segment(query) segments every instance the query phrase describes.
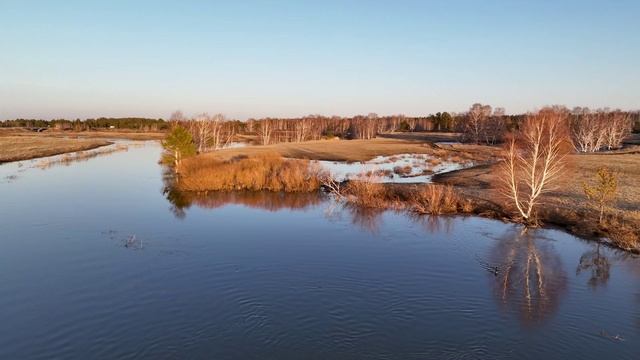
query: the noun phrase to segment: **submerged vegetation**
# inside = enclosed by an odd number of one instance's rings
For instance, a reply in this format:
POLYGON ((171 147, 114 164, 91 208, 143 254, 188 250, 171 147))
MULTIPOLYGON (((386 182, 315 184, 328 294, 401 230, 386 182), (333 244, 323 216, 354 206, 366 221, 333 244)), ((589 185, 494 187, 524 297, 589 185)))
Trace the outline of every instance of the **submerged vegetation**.
POLYGON ((38 162, 39 163, 35 166, 41 169, 45 169, 60 165, 69 165, 75 162, 86 161, 93 158, 109 155, 118 152, 128 151, 130 145, 124 144, 118 144, 112 146, 104 147, 93 150, 81 151, 73 153, 67 153, 63 154, 58 157, 44 159, 38 162))

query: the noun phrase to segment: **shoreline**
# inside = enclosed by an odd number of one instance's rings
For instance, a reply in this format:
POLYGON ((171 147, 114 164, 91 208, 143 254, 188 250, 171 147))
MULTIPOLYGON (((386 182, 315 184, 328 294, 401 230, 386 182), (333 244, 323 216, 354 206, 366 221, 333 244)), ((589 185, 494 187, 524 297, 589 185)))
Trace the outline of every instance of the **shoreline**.
MULTIPOLYGON (((57 144, 58 147, 39 149, 34 149, 30 148, 26 149, 19 149, 13 151, 26 151, 21 153, 6 155, 3 154, 0 158, 0 164, 5 164, 9 163, 36 159, 76 152, 91 150, 106 146, 113 145, 115 142, 104 140, 97 140, 87 139, 85 140, 80 140, 82 143, 66 143, 57 144)), ((3 140, 7 138, 0 137, 0 148, 3 144, 3 140)))

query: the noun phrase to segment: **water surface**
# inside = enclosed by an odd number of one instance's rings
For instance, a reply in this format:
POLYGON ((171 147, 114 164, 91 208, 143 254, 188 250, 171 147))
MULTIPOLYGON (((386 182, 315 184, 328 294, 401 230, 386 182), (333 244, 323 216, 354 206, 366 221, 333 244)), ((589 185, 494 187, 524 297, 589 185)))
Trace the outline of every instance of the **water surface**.
POLYGON ((13 163, 0 166, 0 179, 15 173, 16 177, 0 183, 0 320, 0 359, 174 358, 207 359, 635 359, 640 353, 640 262, 635 258, 552 229, 524 232, 514 225, 472 217, 414 217, 392 212, 369 212, 337 206, 318 195, 240 194, 179 195, 163 192, 162 170, 157 163, 160 149, 155 142, 72 164, 41 169, 13 163))

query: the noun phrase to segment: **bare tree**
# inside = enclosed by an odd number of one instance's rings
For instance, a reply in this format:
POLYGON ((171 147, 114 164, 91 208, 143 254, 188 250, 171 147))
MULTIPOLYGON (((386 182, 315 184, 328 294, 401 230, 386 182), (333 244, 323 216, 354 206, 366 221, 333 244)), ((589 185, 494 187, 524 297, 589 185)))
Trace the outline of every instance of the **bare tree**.
POLYGON ((176 111, 174 111, 170 116, 169 121, 172 122, 181 122, 186 120, 186 118, 183 113, 182 111, 178 110, 176 111))
POLYGON ((294 127, 294 142, 303 142, 308 138, 311 131, 312 121, 308 116, 304 118, 299 120, 295 120, 294 127))
POLYGON ((631 133, 633 126, 633 122, 629 114, 621 111, 616 111, 600 110, 595 112, 591 112, 586 108, 574 108, 571 123, 571 137, 576 151, 583 152, 595 152, 604 149, 610 150, 620 148, 624 139, 631 133))
POLYGON ((596 152, 601 148, 604 142, 604 132, 602 128, 602 121, 599 114, 591 113, 587 108, 578 113, 574 110, 570 123, 571 131, 571 136, 574 147, 578 152, 596 152))
POLYGON ((483 139, 483 135, 485 131, 486 121, 491 114, 492 107, 488 105, 483 105, 479 103, 476 103, 471 106, 467 115, 467 120, 463 129, 464 135, 467 140, 477 144, 483 139))
POLYGON ((551 190, 557 183, 565 164, 566 146, 566 133, 567 113, 554 108, 545 108, 537 113, 527 116, 518 133, 508 141, 506 148, 507 157, 502 167, 502 192, 510 202, 517 210, 518 215, 522 217, 526 223, 531 223, 542 194, 551 190))
POLYGON ((212 138, 213 131, 211 125, 211 117, 207 113, 203 113, 198 115, 191 120, 190 129, 195 143, 198 151, 200 153, 205 151, 212 138))
POLYGON ((230 143, 233 137, 234 133, 234 128, 230 122, 226 119, 224 115, 220 114, 217 114, 210 118, 209 128, 211 132, 210 141, 208 145, 215 150, 223 148, 230 143))
POLYGON ((265 119, 259 122, 257 132, 260 139, 262 145, 267 145, 271 143, 271 139, 274 132, 276 123, 273 119, 265 119))
POLYGON ((504 120, 505 112, 504 108, 498 108, 495 108, 493 113, 490 117, 486 118, 484 122, 481 127, 481 133, 485 143, 488 145, 493 145, 501 141, 503 136, 505 132, 505 122, 504 120))
POLYGON ((615 111, 608 114, 606 122, 603 127, 604 136, 604 143, 608 150, 616 149, 622 147, 622 142, 631 132, 633 127, 633 123, 628 113, 624 113, 620 111, 615 111))

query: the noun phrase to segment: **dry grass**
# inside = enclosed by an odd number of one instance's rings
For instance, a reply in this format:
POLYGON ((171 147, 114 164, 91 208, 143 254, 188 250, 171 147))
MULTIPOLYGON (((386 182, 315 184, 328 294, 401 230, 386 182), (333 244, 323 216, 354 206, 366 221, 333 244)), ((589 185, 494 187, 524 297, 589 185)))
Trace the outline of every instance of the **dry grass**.
POLYGON ((24 160, 73 152, 91 149, 111 144, 111 142, 105 140, 87 139, 70 139, 39 136, 4 136, 0 138, 0 163, 4 162, 24 160))
POLYGON ((373 208, 385 208, 390 207, 387 189, 384 184, 374 180, 361 180, 357 181, 349 181, 344 190, 344 197, 351 203, 362 207, 373 208))
POLYGON ((298 143, 282 143, 264 146, 259 145, 228 149, 224 149, 199 155, 203 159, 210 158, 221 160, 229 160, 238 156, 253 156, 266 153, 279 153, 282 157, 304 159, 353 162, 366 161, 379 156, 391 156, 399 154, 422 154, 432 156, 432 165, 436 165, 443 161, 449 161, 461 163, 473 162, 477 163, 491 161, 500 155, 500 149, 494 147, 470 145, 458 145, 441 147, 433 144, 403 139, 376 138, 369 140, 323 140, 298 143))
POLYGON ((201 155, 222 160, 227 160, 240 155, 250 156, 274 152, 288 158, 353 162, 369 160, 377 156, 385 156, 404 153, 434 154, 438 149, 432 145, 413 141, 377 138, 369 140, 322 140, 299 143, 285 143, 263 146, 250 146, 232 149, 225 149, 201 155))
POLYGON ((312 167, 309 161, 303 160, 285 159, 275 153, 262 153, 250 157, 241 156, 228 160, 220 160, 215 158, 199 156, 185 159, 180 169, 180 176, 177 185, 181 191, 257 191, 261 190, 291 192, 304 192, 318 190, 320 186, 317 170, 312 167))
POLYGON ((137 140, 160 140, 164 138, 167 133, 160 131, 150 131, 150 132, 130 130, 106 130, 69 131, 53 130, 51 129, 38 133, 22 128, 0 128, 0 138, 10 136, 20 136, 46 138, 66 138, 89 139, 114 139, 137 140))
POLYGON ((468 200, 462 199, 456 192, 452 186, 432 184, 428 184, 415 189, 411 197, 411 202, 412 210, 418 213, 425 214, 438 214, 464 212, 473 212, 473 204, 468 200))

